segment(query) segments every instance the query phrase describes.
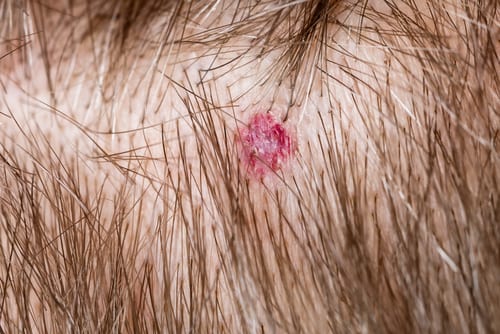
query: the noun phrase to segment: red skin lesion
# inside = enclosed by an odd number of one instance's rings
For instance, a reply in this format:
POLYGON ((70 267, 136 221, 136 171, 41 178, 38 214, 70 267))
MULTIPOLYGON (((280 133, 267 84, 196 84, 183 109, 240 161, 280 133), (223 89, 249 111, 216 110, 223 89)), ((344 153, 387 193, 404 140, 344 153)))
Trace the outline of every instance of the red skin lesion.
POLYGON ((294 158, 296 151, 296 142, 294 134, 279 120, 269 113, 257 113, 251 117, 248 123, 237 130, 236 139, 238 146, 240 157, 240 162, 243 168, 248 174, 261 178, 269 174, 275 173, 282 169, 294 158))

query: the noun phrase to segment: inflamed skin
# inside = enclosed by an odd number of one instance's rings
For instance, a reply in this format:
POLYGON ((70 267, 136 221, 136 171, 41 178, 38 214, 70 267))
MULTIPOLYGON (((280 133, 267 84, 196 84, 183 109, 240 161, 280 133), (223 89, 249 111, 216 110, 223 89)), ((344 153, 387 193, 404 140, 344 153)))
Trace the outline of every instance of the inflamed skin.
POLYGON ((290 161, 294 159, 296 151, 296 139, 293 133, 282 122, 278 120, 270 113, 255 113, 245 126, 238 127, 235 139, 239 146, 240 160, 242 164, 242 169, 247 172, 247 177, 253 177, 262 178, 267 175, 281 171, 290 161))
POLYGON ((60 0, 54 1, 4 0, 0 2, 0 333, 500 333, 500 279, 499 26, 498 0, 306 0, 290 1, 268 0, 60 0))

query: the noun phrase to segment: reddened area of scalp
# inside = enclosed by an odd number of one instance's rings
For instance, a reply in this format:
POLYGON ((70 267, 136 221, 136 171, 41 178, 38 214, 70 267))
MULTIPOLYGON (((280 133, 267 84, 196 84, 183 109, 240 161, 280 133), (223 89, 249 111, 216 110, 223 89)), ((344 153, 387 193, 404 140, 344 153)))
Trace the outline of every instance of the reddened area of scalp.
POLYGON ((260 112, 253 115, 246 124, 238 127, 235 135, 239 153, 241 167, 246 172, 247 176, 260 179, 270 174, 274 174, 283 169, 295 156, 297 147, 296 142, 295 133, 288 128, 282 121, 277 119, 272 113, 260 112))

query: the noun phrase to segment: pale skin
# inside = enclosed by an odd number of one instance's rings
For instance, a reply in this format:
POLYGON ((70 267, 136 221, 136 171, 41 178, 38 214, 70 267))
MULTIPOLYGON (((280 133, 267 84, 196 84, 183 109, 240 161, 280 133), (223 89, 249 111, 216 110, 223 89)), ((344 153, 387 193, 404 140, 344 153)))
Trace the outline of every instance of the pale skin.
POLYGON ((471 3, 427 1, 276 1, 260 2, 227 0, 210 2, 59 1, 52 4, 7 2, 0 6, 0 216, 0 332, 193 332, 197 333, 454 332, 499 332, 500 293, 499 168, 498 19, 496 2, 471 3), (279 131, 286 131, 289 151, 277 162, 242 146, 255 119, 279 123, 279 131))

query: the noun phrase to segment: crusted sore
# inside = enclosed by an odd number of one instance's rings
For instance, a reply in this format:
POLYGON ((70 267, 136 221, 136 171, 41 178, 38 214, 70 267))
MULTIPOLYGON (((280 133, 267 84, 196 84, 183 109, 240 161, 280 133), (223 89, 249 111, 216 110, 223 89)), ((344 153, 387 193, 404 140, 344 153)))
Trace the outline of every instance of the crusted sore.
POLYGON ((297 147, 295 135, 284 123, 279 120, 271 113, 256 113, 250 119, 247 124, 238 128, 236 136, 241 166, 248 176, 253 177, 262 178, 270 174, 274 174, 286 167, 295 156, 297 147))

